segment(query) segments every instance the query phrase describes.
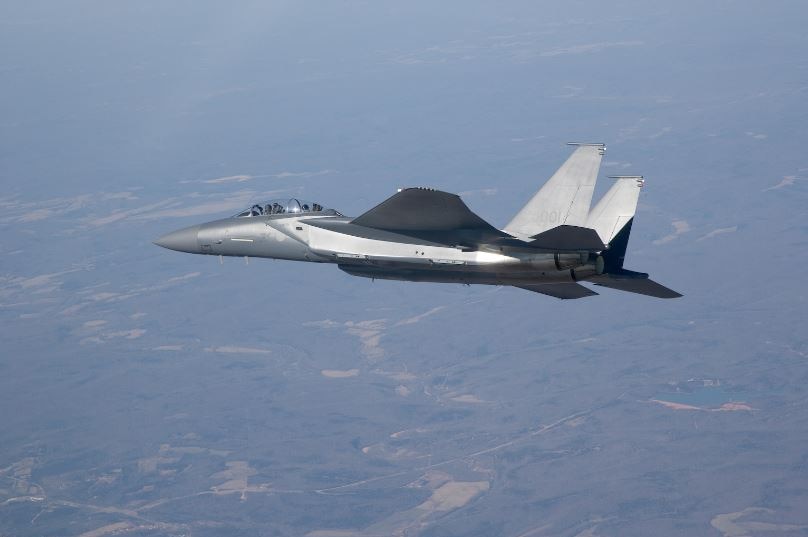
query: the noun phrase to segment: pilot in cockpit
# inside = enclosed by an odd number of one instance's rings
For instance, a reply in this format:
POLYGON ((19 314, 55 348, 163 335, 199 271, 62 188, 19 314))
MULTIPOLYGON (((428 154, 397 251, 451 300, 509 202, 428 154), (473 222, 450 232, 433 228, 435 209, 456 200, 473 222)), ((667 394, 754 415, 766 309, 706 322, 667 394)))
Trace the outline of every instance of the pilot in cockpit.
MULTIPOLYGON (((270 200, 263 203, 253 205, 236 216, 241 217, 276 216, 285 215, 292 215, 318 213, 322 213, 327 210, 318 203, 307 201, 301 201, 292 197, 291 199, 270 200)), ((338 214, 336 211, 328 210, 331 213, 338 214)))

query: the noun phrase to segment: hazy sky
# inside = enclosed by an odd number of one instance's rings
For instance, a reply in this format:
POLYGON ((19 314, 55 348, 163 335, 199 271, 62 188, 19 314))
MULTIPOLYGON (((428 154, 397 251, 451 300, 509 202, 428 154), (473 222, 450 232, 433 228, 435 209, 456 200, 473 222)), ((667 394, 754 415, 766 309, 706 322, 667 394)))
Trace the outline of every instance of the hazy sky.
POLYGON ((805 2, 457 2, 5 2, 0 5, 0 305, 0 534, 70 535, 106 528, 105 532, 298 535, 335 529, 353 534, 492 535, 753 535, 758 531, 806 534, 804 449, 806 438, 806 264, 808 38, 805 2), (430 186, 457 193, 482 217, 501 227, 568 156, 568 140, 607 143, 598 192, 608 188, 607 174, 643 174, 646 179, 625 264, 686 295, 673 302, 607 291, 596 297, 567 303, 513 289, 369 281, 349 277, 332 266, 207 258, 168 252, 150 243, 166 231, 235 213, 255 200, 294 194, 356 216, 405 186, 430 186))

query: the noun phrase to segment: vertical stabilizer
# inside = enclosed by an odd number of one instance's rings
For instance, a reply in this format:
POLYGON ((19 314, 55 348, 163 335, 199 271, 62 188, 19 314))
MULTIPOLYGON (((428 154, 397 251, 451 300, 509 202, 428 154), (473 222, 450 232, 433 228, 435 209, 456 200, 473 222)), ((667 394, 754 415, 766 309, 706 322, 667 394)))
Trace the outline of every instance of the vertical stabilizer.
POLYGON ((593 229, 597 232, 604 244, 609 244, 613 239, 631 220, 635 214, 640 191, 644 183, 642 176, 615 176, 616 181, 610 189, 599 201, 589 214, 585 227, 593 229))
POLYGON ((644 183, 642 176, 615 176, 617 181, 590 212, 586 227, 594 229, 608 248, 601 253, 603 260, 603 273, 588 278, 593 284, 622 291, 654 297, 668 299, 681 297, 681 294, 650 279, 648 274, 623 269, 627 248, 640 191, 644 183))
POLYGON ((578 147, 568 159, 517 214, 505 228, 506 232, 519 237, 531 237, 561 225, 585 226, 599 169, 605 149, 605 144, 584 144, 572 143, 578 147))

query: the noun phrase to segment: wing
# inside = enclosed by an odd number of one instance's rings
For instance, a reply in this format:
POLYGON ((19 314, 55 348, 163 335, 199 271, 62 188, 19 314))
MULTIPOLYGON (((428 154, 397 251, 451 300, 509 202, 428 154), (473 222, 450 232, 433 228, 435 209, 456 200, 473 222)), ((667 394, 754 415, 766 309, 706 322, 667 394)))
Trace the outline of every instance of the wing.
POLYGON ((526 290, 543 294, 561 299, 578 299, 599 294, 577 283, 560 283, 558 284, 539 284, 523 285, 513 286, 526 290))
POLYGON ((427 188, 408 188, 402 190, 362 215, 354 219, 352 223, 368 227, 393 231, 444 231, 458 229, 468 229, 497 230, 471 211, 457 195, 427 188))
POLYGON ((416 244, 428 246, 445 246, 445 244, 431 241, 427 239, 410 235, 406 235, 388 230, 358 225, 344 219, 318 218, 306 220, 306 224, 315 227, 328 230, 355 237, 398 243, 416 244))
POLYGON ((454 246, 468 245, 472 247, 482 243, 490 242, 509 236, 495 228, 471 211, 457 195, 432 189, 420 188, 408 188, 402 190, 375 207, 351 221, 352 224, 420 238, 437 243, 454 246))

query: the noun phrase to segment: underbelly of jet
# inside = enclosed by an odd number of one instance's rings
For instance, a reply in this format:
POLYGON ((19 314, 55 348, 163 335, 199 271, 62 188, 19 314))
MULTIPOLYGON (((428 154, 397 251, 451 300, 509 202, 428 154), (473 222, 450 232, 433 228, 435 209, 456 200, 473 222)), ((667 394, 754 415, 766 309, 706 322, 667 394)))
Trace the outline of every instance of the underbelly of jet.
POLYGON ((374 279, 380 279, 419 282, 450 283, 493 285, 525 285, 541 283, 566 283, 578 281, 583 278, 576 276, 574 270, 515 272, 498 270, 493 267, 483 270, 472 271, 466 270, 461 271, 442 268, 390 268, 358 265, 338 264, 339 268, 350 275, 374 279))

